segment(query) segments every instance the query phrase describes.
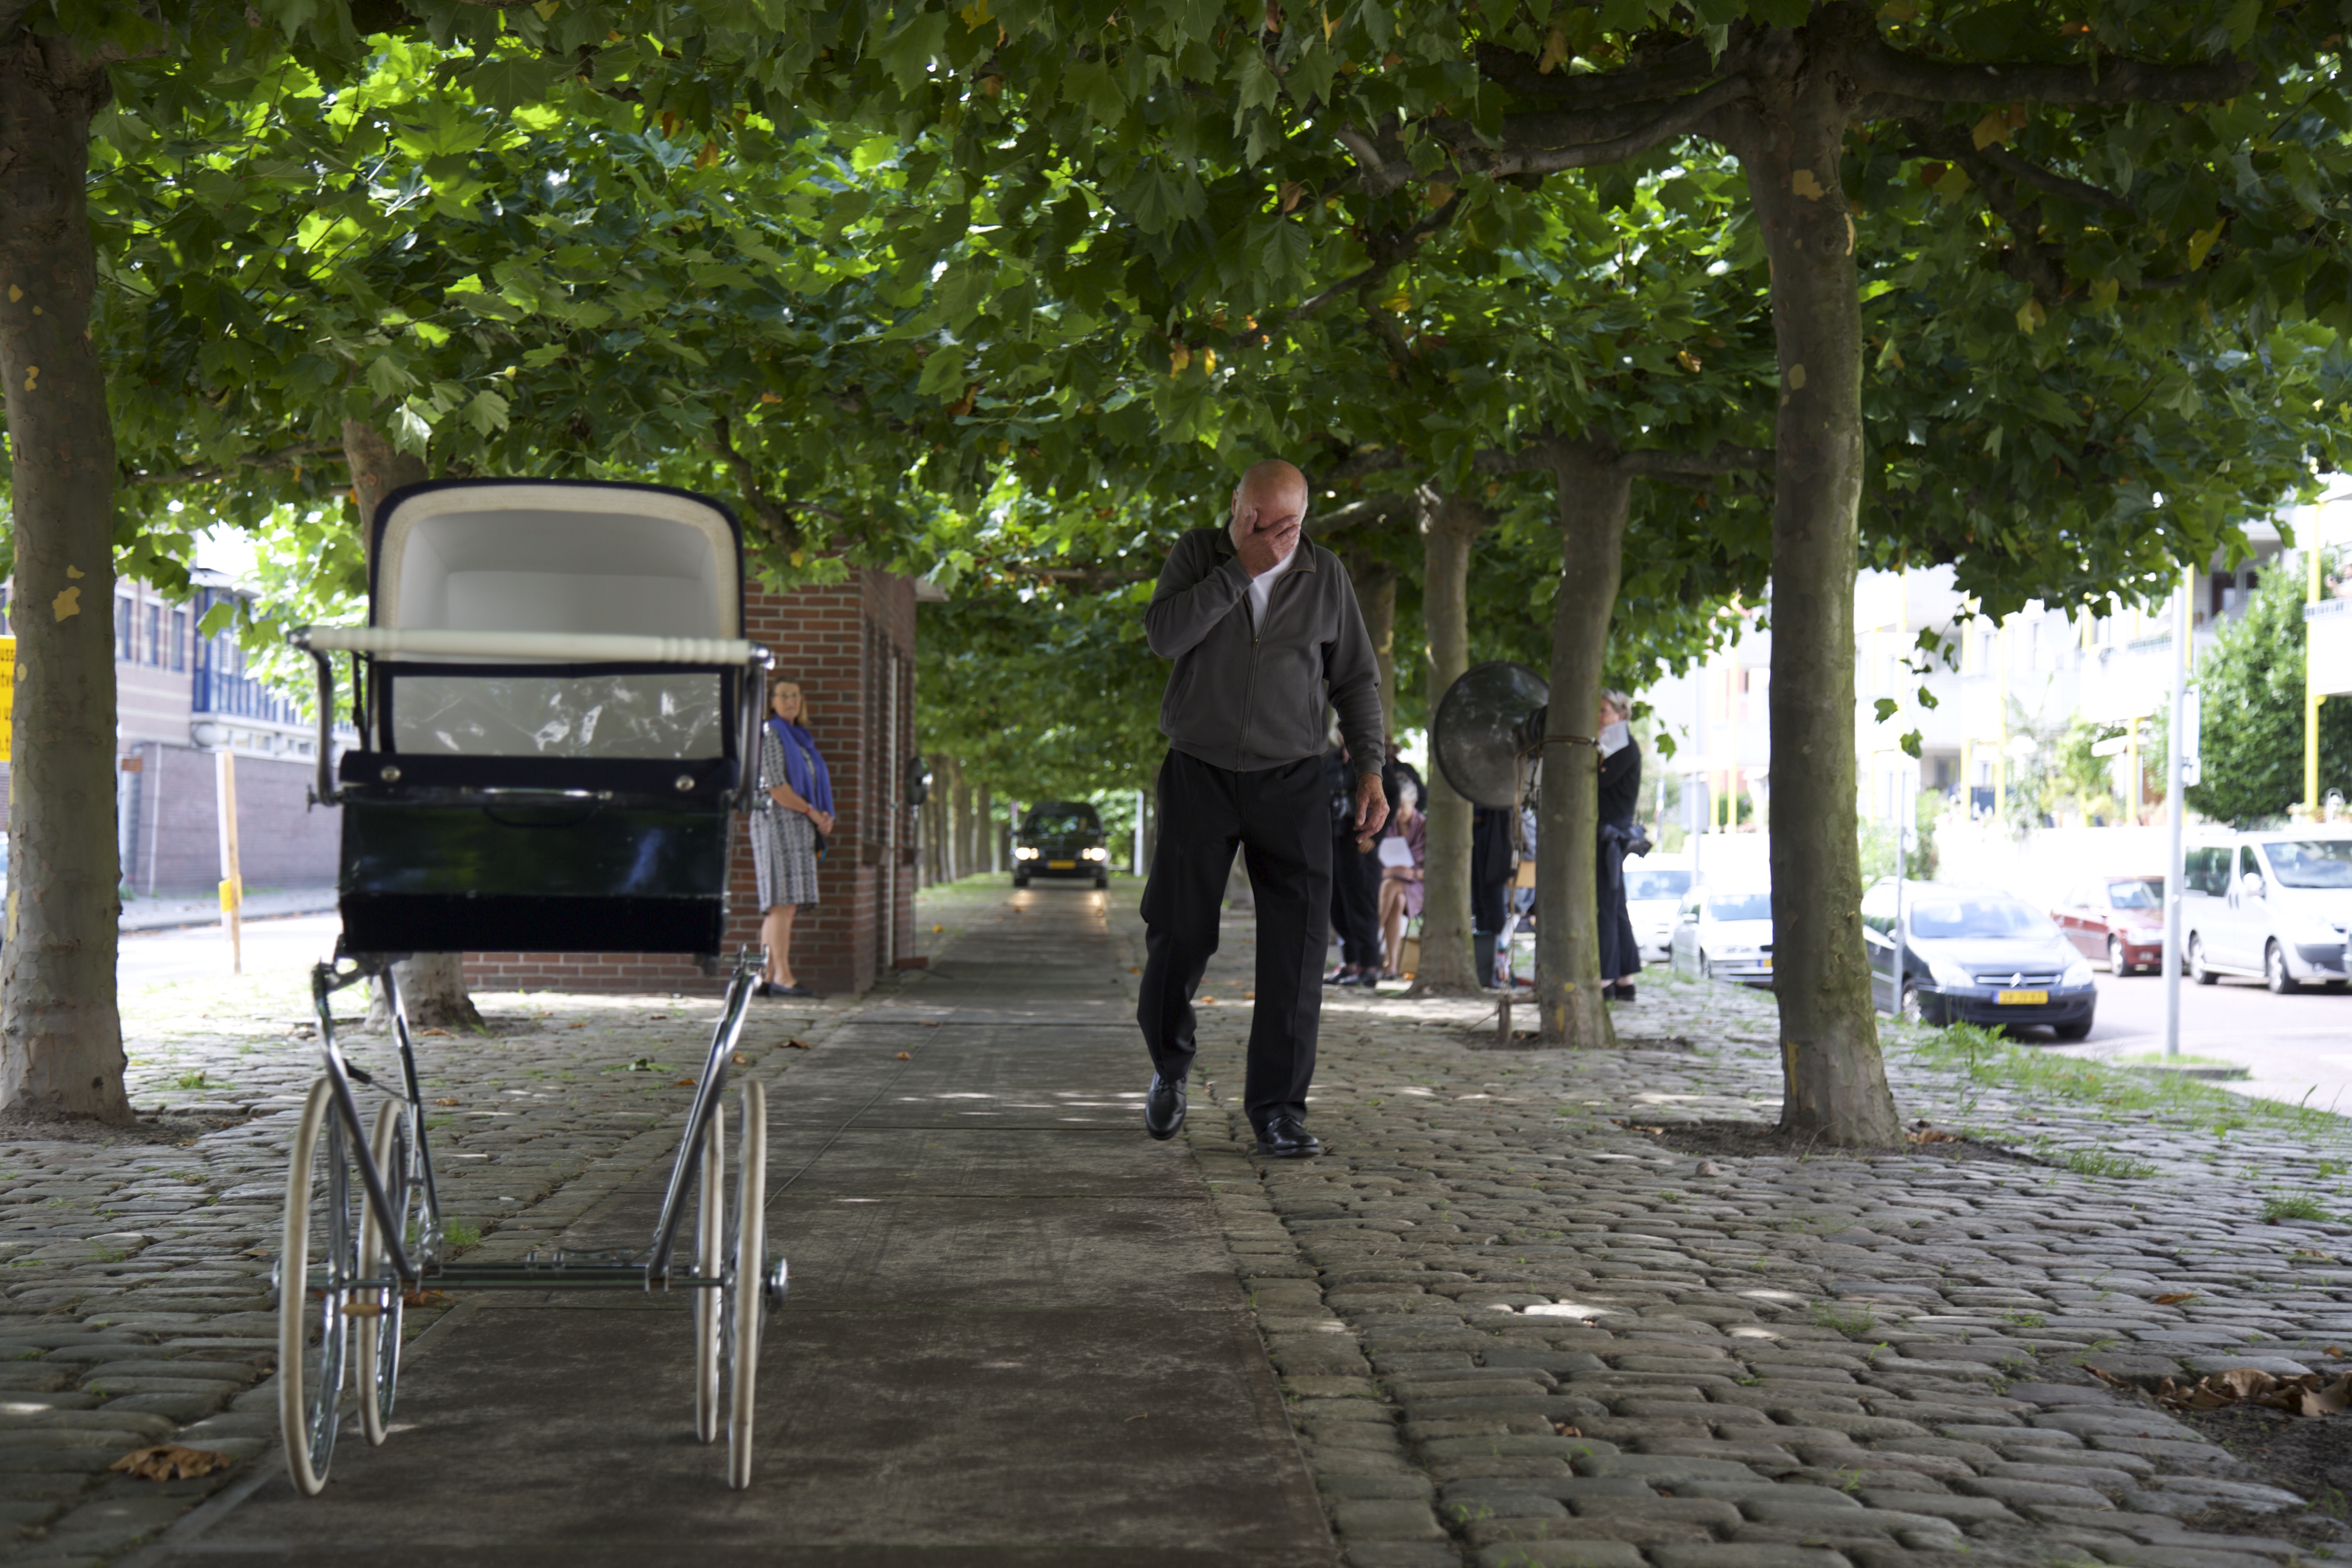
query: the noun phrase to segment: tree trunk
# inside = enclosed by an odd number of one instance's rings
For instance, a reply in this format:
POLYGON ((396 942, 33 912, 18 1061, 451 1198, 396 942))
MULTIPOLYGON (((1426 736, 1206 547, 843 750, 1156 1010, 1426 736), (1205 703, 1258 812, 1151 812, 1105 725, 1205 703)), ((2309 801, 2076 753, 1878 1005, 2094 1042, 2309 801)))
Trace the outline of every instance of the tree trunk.
POLYGON ((1861 319, 1853 226, 1839 178, 1847 113, 1841 73, 1817 68, 1795 75, 1736 121, 1731 140, 1744 169, 1769 257, 1782 393, 1777 419, 1771 605, 1771 799, 1788 807, 1772 813, 1770 845, 1775 971, 1785 1086, 1781 1129, 1840 1146, 1899 1146, 1901 1129, 1881 1057, 1858 909, 1861 889, 1855 795, 1853 595, 1862 468, 1861 319))
POLYGON ((102 371, 87 335, 96 276, 85 198, 91 116, 109 93, 105 70, 86 65, 65 39, 18 35, 0 45, 0 368, 13 460, 12 495, 17 647, 10 826, 14 852, 0 990, 0 1110, 9 1118, 72 1116, 130 1123, 116 983, 120 873, 115 814, 112 502, 116 458, 102 371))
POLYGON ((1564 570, 1555 603, 1548 711, 1538 813, 1536 990, 1541 1039, 1578 1047, 1613 1047, 1617 1040, 1601 991, 1597 919, 1598 751, 1592 742, 1630 500, 1631 479, 1614 465, 1614 452, 1580 442, 1559 444, 1554 452, 1564 570))
MULTIPOLYGON (((1447 783, 1433 756, 1427 777, 1424 880, 1421 960, 1413 994, 1477 994, 1480 989, 1472 959, 1470 937, 1472 805, 1447 783)), ((1427 692, 1433 718, 1438 699, 1468 667, 1467 576, 1472 544, 1493 521, 1486 509, 1469 499, 1442 496, 1425 486, 1416 497, 1424 544, 1423 617, 1428 658, 1427 692)))
POLYGON ((992 876, 1002 871, 994 822, 992 795, 990 786, 984 784, 979 787, 977 798, 978 826, 985 847, 975 852, 974 869, 984 868, 992 876))
POLYGON ((1393 645, 1396 597, 1396 573, 1392 567, 1358 555, 1346 563, 1377 659, 1382 707, 1384 738, 1392 745, 1395 739, 1398 710, 1394 674, 1393 645))
MULTIPOLYGON (((411 1028, 430 1027, 483 1029, 483 1022, 466 988, 461 953, 419 953, 398 963, 395 970, 411 1028)), ((373 545, 373 521, 378 505, 391 491, 430 477, 423 458, 396 450, 382 434, 363 423, 346 420, 343 429, 344 448, 358 507, 358 524, 372 566, 373 545)), ((390 1027, 387 994, 379 986, 373 999, 363 1027, 377 1030, 390 1027)))

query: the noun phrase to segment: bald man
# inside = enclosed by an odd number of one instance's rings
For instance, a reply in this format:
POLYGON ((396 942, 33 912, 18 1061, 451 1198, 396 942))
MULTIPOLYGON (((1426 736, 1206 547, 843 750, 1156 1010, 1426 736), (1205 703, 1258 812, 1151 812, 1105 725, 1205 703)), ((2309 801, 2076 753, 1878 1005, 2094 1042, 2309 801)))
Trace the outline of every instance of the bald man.
POLYGON ((1331 874, 1330 794, 1323 774, 1327 705, 1337 710, 1355 776, 1355 831, 1368 844, 1388 816, 1380 773, 1386 755, 1375 655, 1349 581, 1337 558, 1303 536, 1309 492, 1302 472, 1285 461, 1255 464, 1235 488, 1228 525, 1187 532, 1171 552, 1144 617, 1152 652, 1174 662, 1160 716, 1170 746, 1158 777, 1159 835, 1142 904, 1148 951, 1137 1015, 1155 1068, 1144 1107, 1150 1137, 1171 1139, 1181 1128, 1196 1039, 1192 997, 1218 942, 1219 915, 1235 848, 1244 853, 1257 912, 1255 987, 1244 1102, 1263 1156, 1312 1157, 1321 1147, 1304 1124, 1316 1051, 1331 874))

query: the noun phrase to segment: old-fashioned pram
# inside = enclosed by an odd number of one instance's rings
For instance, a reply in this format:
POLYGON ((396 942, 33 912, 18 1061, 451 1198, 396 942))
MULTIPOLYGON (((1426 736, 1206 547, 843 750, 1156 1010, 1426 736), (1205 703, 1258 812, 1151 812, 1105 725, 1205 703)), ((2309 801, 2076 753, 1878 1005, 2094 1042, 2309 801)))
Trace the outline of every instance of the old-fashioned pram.
POLYGON ((675 489, 613 483, 482 479, 416 485, 386 497, 374 518, 367 627, 303 627, 293 638, 318 665, 320 800, 341 805, 339 955, 312 977, 323 1069, 308 1094, 294 1141, 278 1266, 280 1410, 289 1473, 306 1495, 324 1486, 349 1375, 365 1439, 382 1443, 396 1394, 404 1296, 416 1290, 615 1289, 682 1291, 691 1298, 697 1341, 696 1427, 706 1443, 726 1427, 730 1486, 747 1487, 761 1326, 782 1298, 786 1268, 764 1250, 765 1107, 760 1083, 743 1084, 735 1201, 727 1203, 721 1097, 758 963, 738 954, 649 1244, 628 1253, 532 1252, 518 1262, 470 1264, 450 1255, 407 1018, 393 962, 414 953, 476 951, 721 952, 731 816, 753 798, 769 653, 742 640, 741 545, 737 520, 719 503, 675 489), (362 1072, 338 1043, 332 995, 367 980, 384 988, 399 1063, 396 1081, 362 1072), (332 762, 336 654, 350 656, 357 743, 332 762), (675 1256, 690 1199, 698 1215, 689 1258, 675 1256), (364 1118, 354 1086, 380 1087, 387 1096, 364 1118))

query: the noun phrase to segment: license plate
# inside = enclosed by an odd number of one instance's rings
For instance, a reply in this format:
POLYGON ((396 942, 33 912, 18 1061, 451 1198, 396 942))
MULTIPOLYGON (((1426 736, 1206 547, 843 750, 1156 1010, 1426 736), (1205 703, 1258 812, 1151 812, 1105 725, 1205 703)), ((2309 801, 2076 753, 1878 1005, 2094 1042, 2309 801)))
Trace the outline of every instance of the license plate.
POLYGON ((1773 961, 1771 957, 1766 956, 1760 959, 1760 968, 1769 971, 1773 967, 1773 961))
POLYGON ((1072 869, 1076 868, 1076 861, 1069 859, 1050 860, 1046 863, 1049 869, 1072 869))
POLYGON ((2047 1005, 2049 999, 2047 992, 2042 990, 2003 990, 1997 993, 1996 1005, 2047 1005))

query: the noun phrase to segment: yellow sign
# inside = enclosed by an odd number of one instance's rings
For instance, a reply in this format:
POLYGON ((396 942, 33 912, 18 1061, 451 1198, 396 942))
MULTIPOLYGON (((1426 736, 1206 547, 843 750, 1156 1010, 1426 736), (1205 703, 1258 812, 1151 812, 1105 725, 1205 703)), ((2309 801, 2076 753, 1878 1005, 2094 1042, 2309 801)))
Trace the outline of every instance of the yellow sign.
POLYGON ((0 637, 0 763, 11 761, 11 746, 16 638, 10 637, 0 637))
POLYGON ((225 911, 236 910, 242 907, 242 890, 237 879, 233 878, 221 880, 218 885, 219 900, 220 908, 225 911))

